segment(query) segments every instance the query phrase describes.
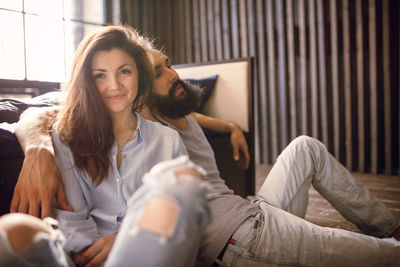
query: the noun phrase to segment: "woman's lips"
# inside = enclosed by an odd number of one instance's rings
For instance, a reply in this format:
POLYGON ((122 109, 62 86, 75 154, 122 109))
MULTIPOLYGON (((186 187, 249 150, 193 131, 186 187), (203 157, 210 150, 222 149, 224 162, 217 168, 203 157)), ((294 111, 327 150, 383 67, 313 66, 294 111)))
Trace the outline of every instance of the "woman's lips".
POLYGON ((125 94, 119 94, 115 95, 109 96, 107 98, 111 99, 112 100, 118 100, 122 98, 125 94))

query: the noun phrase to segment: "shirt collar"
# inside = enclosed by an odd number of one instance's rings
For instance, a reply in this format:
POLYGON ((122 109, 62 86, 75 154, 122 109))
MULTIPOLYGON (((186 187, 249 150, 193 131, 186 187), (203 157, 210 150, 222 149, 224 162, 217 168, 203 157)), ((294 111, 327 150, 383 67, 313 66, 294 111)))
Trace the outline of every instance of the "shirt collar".
POLYGON ((139 113, 135 111, 135 114, 137 118, 137 128, 135 134, 136 132, 136 138, 138 142, 142 141, 143 140, 145 141, 143 137, 144 137, 143 133, 143 129, 145 128, 144 120, 140 115, 139 113))

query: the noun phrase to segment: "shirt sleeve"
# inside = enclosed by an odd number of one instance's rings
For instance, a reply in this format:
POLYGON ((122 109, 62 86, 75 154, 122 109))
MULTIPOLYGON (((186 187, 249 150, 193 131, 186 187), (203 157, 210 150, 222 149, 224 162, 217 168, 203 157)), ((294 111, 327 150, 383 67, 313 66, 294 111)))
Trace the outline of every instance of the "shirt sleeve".
POLYGON ((67 239, 63 249, 68 253, 75 253, 81 251, 95 242, 100 236, 96 223, 89 214, 87 202, 84 196, 81 184, 77 179, 82 179, 75 167, 72 154, 69 148, 61 142, 59 136, 53 128, 52 137, 55 153, 55 160, 61 174, 67 199, 70 205, 73 207, 74 211, 68 211, 62 210, 56 207, 55 212, 56 217, 59 222, 59 227, 67 239))

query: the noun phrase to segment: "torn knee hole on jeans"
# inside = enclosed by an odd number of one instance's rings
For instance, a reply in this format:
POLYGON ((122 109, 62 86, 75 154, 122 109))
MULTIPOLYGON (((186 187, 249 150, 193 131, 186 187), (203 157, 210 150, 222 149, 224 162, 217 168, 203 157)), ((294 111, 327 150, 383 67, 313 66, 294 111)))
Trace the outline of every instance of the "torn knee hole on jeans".
POLYGON ((179 213, 180 209, 176 202, 169 198, 161 196, 157 196, 149 200, 146 206, 142 216, 139 221, 139 229, 145 230, 165 237, 169 237, 173 234, 179 213))

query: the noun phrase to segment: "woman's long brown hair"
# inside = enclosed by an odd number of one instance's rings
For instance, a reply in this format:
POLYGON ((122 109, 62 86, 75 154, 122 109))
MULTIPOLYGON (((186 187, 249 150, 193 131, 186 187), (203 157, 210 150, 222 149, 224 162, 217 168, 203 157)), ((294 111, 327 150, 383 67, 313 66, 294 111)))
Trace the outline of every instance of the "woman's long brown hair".
POLYGON ((86 37, 79 45, 75 54, 70 81, 66 87, 67 94, 65 102, 59 114, 58 132, 62 141, 71 149, 77 169, 88 173, 94 184, 98 185, 106 178, 111 162, 110 151, 115 138, 113 132, 112 122, 94 82, 91 67, 93 57, 96 52, 104 50, 108 51, 114 48, 122 49, 135 60, 138 71, 138 93, 133 102, 132 111, 139 110, 149 102, 153 87, 153 79, 152 68, 146 53, 146 40, 133 29, 127 26, 107 26, 96 32, 86 37))

